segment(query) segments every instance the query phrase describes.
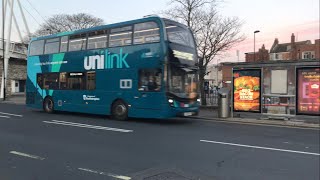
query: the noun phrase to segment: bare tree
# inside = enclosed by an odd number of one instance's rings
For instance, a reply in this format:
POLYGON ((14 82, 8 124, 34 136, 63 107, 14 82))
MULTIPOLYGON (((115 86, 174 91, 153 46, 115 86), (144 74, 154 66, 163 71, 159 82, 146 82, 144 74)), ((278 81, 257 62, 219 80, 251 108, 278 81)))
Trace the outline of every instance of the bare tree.
POLYGON ((167 16, 187 25, 193 31, 195 39, 196 39, 199 56, 198 67, 199 65, 199 84, 201 95, 201 100, 203 105, 206 105, 206 101, 204 89, 204 78, 207 73, 207 67, 210 62, 231 48, 236 44, 241 42, 245 40, 245 36, 241 32, 242 23, 239 18, 235 17, 224 17, 220 16, 217 10, 217 5, 222 1, 212 0, 171 0, 172 7, 163 13, 167 16))
POLYGON ((33 36, 41 36, 67 31, 72 31, 87 28, 96 26, 101 25, 105 22, 101 19, 88 14, 82 13, 77 13, 79 14, 74 14, 70 15, 66 14, 60 14, 54 15, 47 20, 47 21, 40 25, 39 29, 37 29, 33 36))

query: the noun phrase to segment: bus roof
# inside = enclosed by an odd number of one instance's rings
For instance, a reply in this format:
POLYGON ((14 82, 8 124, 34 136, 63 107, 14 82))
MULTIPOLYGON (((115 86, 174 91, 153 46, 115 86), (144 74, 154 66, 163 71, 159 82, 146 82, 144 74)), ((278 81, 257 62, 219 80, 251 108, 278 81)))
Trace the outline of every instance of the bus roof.
POLYGON ((164 19, 157 16, 150 16, 146 17, 138 19, 126 21, 112 24, 109 24, 83 29, 72 31, 61 32, 59 33, 46 36, 36 37, 31 39, 31 42, 36 40, 40 40, 52 38, 58 37, 75 34, 81 33, 85 33, 91 31, 95 31, 105 29, 113 28, 122 26, 129 25, 142 22, 153 20, 159 20, 164 19))

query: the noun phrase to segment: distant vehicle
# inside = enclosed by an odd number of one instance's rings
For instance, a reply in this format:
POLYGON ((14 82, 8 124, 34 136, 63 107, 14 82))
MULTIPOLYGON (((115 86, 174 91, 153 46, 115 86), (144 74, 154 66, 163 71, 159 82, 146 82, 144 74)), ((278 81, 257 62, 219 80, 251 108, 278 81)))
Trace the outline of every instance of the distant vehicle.
POLYGON ((198 80, 198 70, 195 65, 197 61, 197 54, 196 47, 192 33, 188 27, 168 19, 152 16, 130 21, 96 27, 70 32, 65 32, 44 37, 33 38, 30 43, 28 51, 27 80, 27 97, 26 102, 28 107, 41 108, 46 112, 63 111, 111 115, 114 119, 124 120, 129 117, 148 118, 168 118, 178 116, 197 115, 200 103, 197 84, 198 80))

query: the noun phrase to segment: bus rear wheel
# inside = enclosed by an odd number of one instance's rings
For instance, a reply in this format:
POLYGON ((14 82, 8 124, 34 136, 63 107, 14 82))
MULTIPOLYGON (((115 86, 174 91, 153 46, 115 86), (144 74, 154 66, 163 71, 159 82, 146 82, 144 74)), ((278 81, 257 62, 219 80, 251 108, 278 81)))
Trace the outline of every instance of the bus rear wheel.
POLYGON ((123 101, 119 100, 115 102, 112 105, 112 118, 117 120, 121 120, 121 121, 129 119, 128 118, 128 106, 123 101))
POLYGON ((46 98, 45 99, 43 105, 43 110, 47 113, 53 113, 54 111, 54 103, 52 99, 53 98, 48 97, 46 98))

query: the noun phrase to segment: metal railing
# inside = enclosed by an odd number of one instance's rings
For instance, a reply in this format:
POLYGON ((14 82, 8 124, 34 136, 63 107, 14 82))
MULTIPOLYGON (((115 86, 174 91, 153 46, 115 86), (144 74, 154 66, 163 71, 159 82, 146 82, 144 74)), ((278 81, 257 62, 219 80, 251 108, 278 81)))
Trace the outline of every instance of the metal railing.
POLYGON ((217 106, 218 104, 218 91, 216 90, 209 90, 209 92, 208 90, 206 94, 205 92, 206 99, 206 103, 208 103, 205 105, 212 106, 217 106))

